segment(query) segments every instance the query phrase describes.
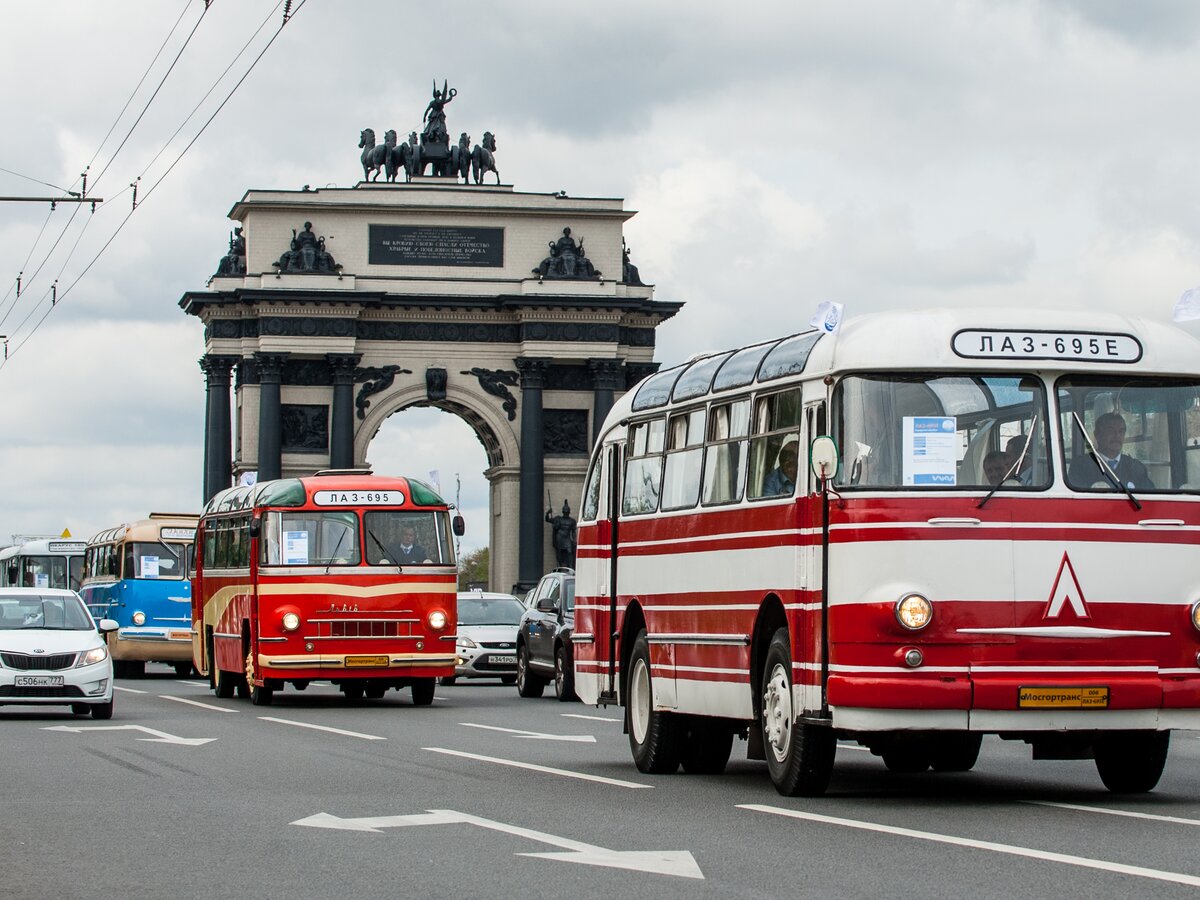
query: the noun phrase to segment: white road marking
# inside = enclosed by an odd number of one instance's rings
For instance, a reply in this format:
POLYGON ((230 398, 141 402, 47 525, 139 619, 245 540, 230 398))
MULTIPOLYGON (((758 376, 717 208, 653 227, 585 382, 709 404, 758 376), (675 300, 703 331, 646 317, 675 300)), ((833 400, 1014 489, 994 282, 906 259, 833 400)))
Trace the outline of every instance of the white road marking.
POLYGON ((623 720, 597 716, 578 714, 563 713, 565 714, 559 714, 564 717, 581 719, 585 720, 606 722, 619 724, 623 720))
POLYGON ((354 818, 342 818, 325 813, 321 813, 291 822, 292 825, 340 830, 376 832, 383 828, 439 825, 444 824, 469 824, 559 847, 568 852, 521 853, 517 855, 696 879, 705 878, 689 851, 616 851, 558 836, 450 810, 430 810, 423 814, 354 818))
POLYGON ((128 688, 114 685, 113 688, 114 691, 118 691, 131 693, 138 694, 144 694, 148 693, 147 691, 128 688))
POLYGON ((1123 810, 1045 801, 1023 801, 1027 804, 1111 815, 1129 817, 1161 822, 1194 826, 1200 826, 1200 820, 1123 810))
POLYGON ((187 746, 198 746, 217 740, 213 738, 184 738, 144 726, 138 725, 82 726, 63 726, 47 727, 43 729, 72 733, 79 733, 93 731, 138 731, 155 736, 148 738, 138 738, 139 741, 154 742, 187 746))
POLYGON ((211 710, 227 713, 232 713, 237 712, 237 710, 180 697, 169 695, 159 695, 161 699, 165 699, 211 710))
POLYGON ((175 679, 176 683, 195 686, 200 685, 206 685, 209 683, 205 680, 185 679, 175 679))
POLYGON ((492 757, 444 748, 430 747, 424 747, 427 751, 439 753, 503 765, 555 775, 623 787, 640 789, 654 786, 626 781, 522 762, 492 757))
POLYGON ((470 727, 512 734, 523 739, 543 740, 565 742, 596 743, 593 735, 557 735, 513 729, 474 723, 459 723, 464 727, 470 727))
POLYGON ((272 717, 263 717, 258 718, 265 721, 322 731, 326 732, 368 740, 386 740, 386 737, 372 735, 325 726, 272 717))
POLYGON ((1200 888, 1200 876, 1196 876, 1029 848, 921 831, 877 823, 847 819, 757 804, 742 804, 740 808, 821 823, 989 851, 1115 873, 1192 886, 1200 888))

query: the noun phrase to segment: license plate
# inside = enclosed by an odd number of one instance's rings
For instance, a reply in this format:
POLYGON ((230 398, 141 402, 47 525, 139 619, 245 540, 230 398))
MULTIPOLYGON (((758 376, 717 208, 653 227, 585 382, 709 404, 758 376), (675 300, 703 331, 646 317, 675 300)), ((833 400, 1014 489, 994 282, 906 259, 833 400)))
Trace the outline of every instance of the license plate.
POLYGON ((389 660, 387 655, 379 655, 367 656, 346 656, 345 663, 345 667, 387 667, 389 660))
POLYGON ((516 659, 515 655, 489 655, 489 661, 491 664, 502 665, 516 665, 516 659))
POLYGON ((170 640, 183 641, 190 641, 192 636, 190 631, 171 631, 167 634, 170 640))
POLYGON ((15 686, 22 687, 33 687, 64 686, 64 676, 60 675, 17 675, 14 679, 15 686))
POLYGON ((1109 687, 1020 687, 1018 694, 1018 705, 1022 708, 1106 708, 1109 703, 1109 687))

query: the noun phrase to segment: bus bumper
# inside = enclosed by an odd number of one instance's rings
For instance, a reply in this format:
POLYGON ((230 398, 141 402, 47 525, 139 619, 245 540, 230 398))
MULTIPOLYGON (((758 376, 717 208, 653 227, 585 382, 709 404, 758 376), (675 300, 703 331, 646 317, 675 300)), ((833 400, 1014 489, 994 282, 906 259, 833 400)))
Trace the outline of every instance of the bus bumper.
POLYGON ((192 641, 190 628, 143 628, 131 627, 120 629, 114 636, 110 635, 108 645, 112 659, 120 661, 192 661, 192 641))
POLYGON ((441 653, 338 654, 274 655, 258 653, 258 666, 261 678, 304 679, 322 679, 355 677, 368 678, 393 677, 417 678, 449 676, 454 674, 457 656, 454 652, 441 653))

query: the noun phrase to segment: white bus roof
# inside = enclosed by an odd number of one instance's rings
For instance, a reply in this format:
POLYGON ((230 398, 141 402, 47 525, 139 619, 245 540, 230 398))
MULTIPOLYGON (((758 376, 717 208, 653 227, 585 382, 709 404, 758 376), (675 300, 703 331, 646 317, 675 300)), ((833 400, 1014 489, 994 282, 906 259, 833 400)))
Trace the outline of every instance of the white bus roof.
MULTIPOLYGON (((893 371, 969 370, 1030 371, 1181 375, 1200 372, 1200 342, 1181 329, 1162 322, 1104 312, 1058 311, 1019 308, 978 310, 938 309, 872 314, 846 319, 838 335, 819 335, 810 330, 749 345, 763 348, 770 360, 771 348, 789 341, 802 350, 798 358, 806 378, 829 372, 880 370, 893 371), (1085 348, 1083 358, 1070 359, 1070 343, 1077 337, 1085 348), (1054 343, 1062 336, 1067 354, 1055 352, 1054 343), (1094 339, 1100 355, 1089 357, 1087 348, 1094 339), (1008 352, 1005 337, 1011 341, 1012 353, 1008 352)), ((608 418, 613 423, 639 412, 651 413, 667 404, 638 401, 639 389, 657 379, 667 390, 674 381, 670 373, 684 375, 708 364, 720 382, 722 368, 712 365, 732 351, 700 356, 643 380, 617 400, 608 418)), ((762 379, 761 371, 757 383, 767 388, 775 381, 762 379)), ((698 402, 709 392, 690 397, 698 402)))

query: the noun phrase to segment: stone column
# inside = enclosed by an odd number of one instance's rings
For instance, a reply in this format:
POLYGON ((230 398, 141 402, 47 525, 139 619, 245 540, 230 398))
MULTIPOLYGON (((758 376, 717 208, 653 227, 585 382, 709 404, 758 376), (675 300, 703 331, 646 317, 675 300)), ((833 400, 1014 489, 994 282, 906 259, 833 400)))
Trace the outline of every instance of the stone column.
POLYGON ((200 358, 199 364, 206 376, 206 390, 203 499, 205 503, 218 492, 231 485, 231 457, 230 398, 229 393, 231 368, 237 361, 237 357, 208 354, 200 358))
POLYGON ((354 464, 354 420, 353 397, 354 375, 362 354, 340 354, 330 353, 325 356, 332 371, 333 381, 333 392, 330 429, 330 467, 337 469, 351 468, 354 464))
POLYGON ((522 394, 520 439, 521 447, 519 501, 519 528, 518 583, 521 591, 533 587, 544 572, 544 469, 543 446, 544 437, 542 392, 550 362, 549 358, 519 358, 514 361, 521 375, 522 394))
POLYGON ((281 400, 280 387, 283 368, 289 354, 256 352, 255 357, 259 378, 259 405, 258 482, 281 478, 281 400))
POLYGON ((588 363, 593 375, 594 392, 593 401, 593 425, 592 442, 593 448, 600 438, 604 422, 614 403, 614 392, 624 387, 624 374, 621 360, 608 358, 590 358, 588 363))

